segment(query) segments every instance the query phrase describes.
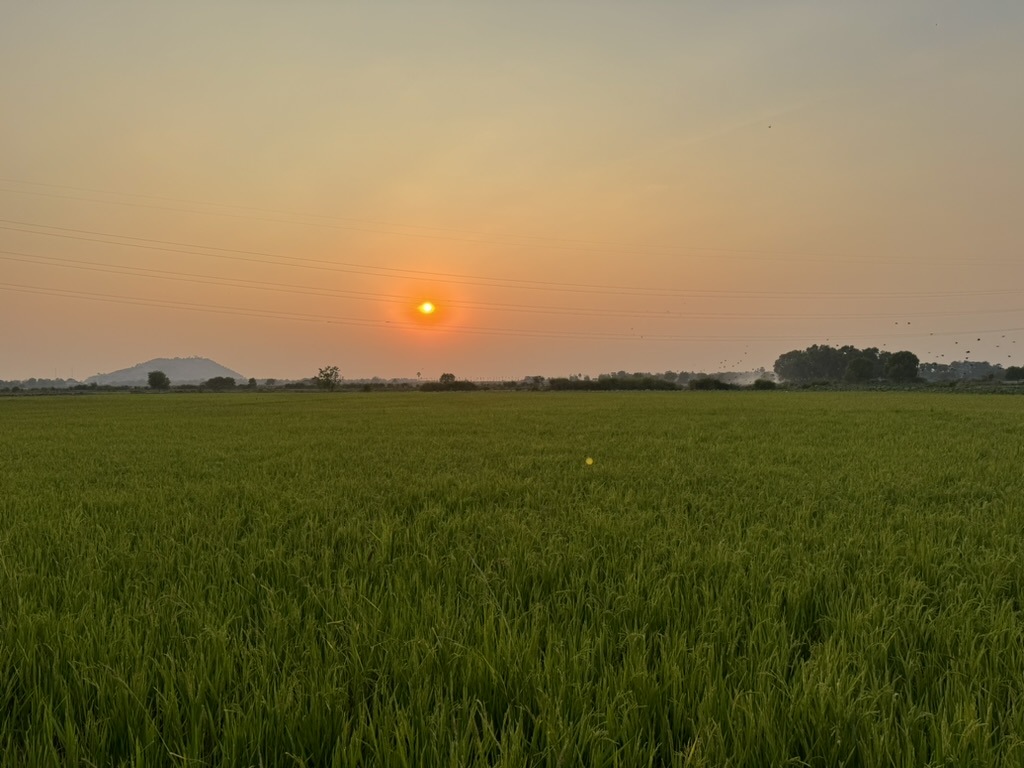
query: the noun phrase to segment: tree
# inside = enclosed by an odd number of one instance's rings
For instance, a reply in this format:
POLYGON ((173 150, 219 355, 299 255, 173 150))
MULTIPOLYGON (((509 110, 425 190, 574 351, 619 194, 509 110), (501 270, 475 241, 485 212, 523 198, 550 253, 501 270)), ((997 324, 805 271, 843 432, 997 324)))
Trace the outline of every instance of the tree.
POLYGON ((1005 372, 1005 380, 1010 381, 1019 381, 1024 380, 1024 367, 1016 366, 1009 366, 1005 372))
POLYGON ((166 390, 170 388, 171 382, 169 378, 164 372, 157 370, 148 372, 148 386, 153 389, 160 390, 166 390))
POLYGON ((886 374, 889 379, 895 382, 911 382, 916 380, 918 375, 919 359, 916 355, 908 351, 901 351, 892 354, 887 361, 886 366, 886 374))
POLYGON ((454 374, 450 373, 445 373, 440 376, 438 381, 428 381, 419 385, 419 390, 427 392, 452 391, 470 391, 479 389, 478 385, 474 382, 466 380, 462 381, 457 380, 454 374))
POLYGON ((858 357, 853 359, 847 364, 844 376, 845 381, 855 383, 865 382, 871 379, 875 370, 875 365, 874 361, 866 357, 858 357))
POLYGON ((327 366, 320 369, 315 379, 316 384, 319 388, 331 391, 335 390, 340 380, 340 372, 338 366, 327 366))
POLYGON ((220 390, 231 389, 236 386, 236 382, 234 378, 226 376, 218 376, 204 381, 201 386, 204 388, 214 390, 220 390))
MULTIPOLYGON (((819 381, 838 381, 847 378, 847 374, 851 372, 850 364, 857 359, 863 359, 870 362, 872 370, 867 378, 885 376, 888 359, 892 356, 887 352, 881 352, 876 348, 868 348, 861 350, 849 345, 838 348, 819 345, 814 345, 804 350, 794 350, 783 354, 775 361, 774 370, 781 380, 797 383, 807 383, 819 381)), ((851 371, 858 375, 864 375, 867 371, 867 365, 858 362, 851 371)))
POLYGON ((708 377, 700 377, 692 379, 688 382, 688 389, 695 391, 722 390, 732 389, 731 385, 716 378, 708 377))
POLYGON ((254 378, 249 378, 247 386, 251 389, 255 389, 257 386, 257 380, 254 378))

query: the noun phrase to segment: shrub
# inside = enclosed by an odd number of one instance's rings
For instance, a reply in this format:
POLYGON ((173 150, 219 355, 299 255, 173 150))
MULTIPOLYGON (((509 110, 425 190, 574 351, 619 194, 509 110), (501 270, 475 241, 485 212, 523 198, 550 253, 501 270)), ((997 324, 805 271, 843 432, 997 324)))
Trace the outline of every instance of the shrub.
POLYGON ((168 376, 163 371, 155 370, 148 373, 148 386, 153 389, 162 390, 166 390, 170 388, 171 382, 168 376))
POLYGON ((221 390, 232 389, 236 386, 236 382, 234 378, 225 376, 218 376, 207 380, 202 383, 203 388, 215 390, 221 390))
POLYGON ((472 381, 460 380, 450 381, 424 382, 419 386, 419 390, 427 392, 448 391, 470 391, 479 389, 478 385, 472 381))
POLYGON ((733 389, 731 385, 716 378, 706 377, 691 379, 688 384, 688 389, 696 391, 725 390, 733 389))
POLYGON ((583 379, 553 378, 548 381, 550 390, 593 391, 634 390, 673 390, 677 388, 675 383, 664 379, 646 376, 628 378, 618 377, 605 377, 587 380, 583 379))

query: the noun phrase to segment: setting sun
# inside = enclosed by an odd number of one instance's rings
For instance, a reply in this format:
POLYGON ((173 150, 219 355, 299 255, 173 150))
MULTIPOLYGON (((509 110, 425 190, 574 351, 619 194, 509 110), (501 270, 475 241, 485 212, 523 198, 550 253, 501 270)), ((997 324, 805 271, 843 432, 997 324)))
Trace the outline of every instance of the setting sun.
POLYGON ((420 313, 424 315, 428 315, 433 314, 436 310, 435 305, 431 302, 427 301, 420 304, 417 308, 420 313))

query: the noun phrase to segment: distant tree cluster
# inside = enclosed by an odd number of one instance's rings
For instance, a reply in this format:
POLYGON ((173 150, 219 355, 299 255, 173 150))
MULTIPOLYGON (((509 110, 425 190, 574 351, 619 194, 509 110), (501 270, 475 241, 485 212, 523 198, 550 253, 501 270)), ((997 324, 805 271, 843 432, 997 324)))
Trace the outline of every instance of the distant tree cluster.
POLYGON ((203 382, 201 386, 204 389, 208 389, 218 391, 222 391, 236 388, 237 381, 234 378, 226 376, 213 377, 203 382))
POLYGON ((688 389, 695 391, 709 391, 734 389, 734 386, 717 378, 711 377, 699 377, 690 380, 688 383, 688 389))
POLYGON ((965 360, 948 363, 923 363, 919 368, 919 375, 928 382, 951 382, 975 380, 989 380, 1006 378, 1010 381, 1009 375, 1012 367, 1005 370, 1000 365, 982 361, 973 361, 965 360))
MULTIPOLYGON (((672 371, 658 372, 641 371, 629 372, 620 369, 619 371, 599 374, 598 379, 611 379, 616 380, 657 378, 681 386, 685 386, 688 380, 702 374, 687 372, 676 372, 672 371)), ((583 379, 588 381, 590 376, 575 375, 567 377, 571 380, 583 379)))
POLYGON ((597 379, 565 378, 550 378, 547 384, 551 390, 562 391, 601 391, 624 390, 676 390, 675 382, 650 376, 636 377, 631 376, 623 377, 606 377, 602 376, 597 379))
POLYGON ((33 377, 23 380, 0 380, 0 389, 34 390, 47 389, 78 389, 83 387, 90 386, 73 379, 45 379, 33 377))
POLYGON ((453 373, 443 373, 437 382, 425 382, 419 385, 420 391, 436 392, 437 391, 470 391, 479 389, 478 385, 472 381, 464 380, 459 381, 453 373))
POLYGON ((1005 380, 1010 381, 1020 381, 1024 380, 1024 367, 1016 366, 1010 366, 1005 371, 1005 380))
POLYGON ((774 363, 774 372, 783 380, 795 383, 807 383, 819 381, 844 381, 852 383, 861 383, 876 379, 882 379, 894 382, 912 382, 918 378, 919 359, 910 351, 901 351, 892 353, 874 348, 859 349, 849 345, 837 348, 828 346, 815 345, 803 350, 795 350, 782 354, 774 363))

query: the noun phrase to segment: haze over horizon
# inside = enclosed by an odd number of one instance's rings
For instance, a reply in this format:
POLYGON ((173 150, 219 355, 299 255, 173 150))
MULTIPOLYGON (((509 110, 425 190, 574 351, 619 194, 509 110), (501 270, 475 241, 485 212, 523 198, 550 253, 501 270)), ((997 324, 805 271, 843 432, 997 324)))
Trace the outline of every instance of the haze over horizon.
POLYGON ((923 361, 986 360, 1004 365, 1024 365, 1024 155, 1023 4, 1016 2, 625 4, 606 2, 544 4, 183 2, 164 4, 58 1, 7 5, 0 30, 0 323, 0 379, 86 377, 159 357, 206 357, 253 377, 303 378, 332 363, 347 377, 502 378, 627 370, 719 371, 770 368, 780 353, 817 343, 912 350, 923 361))

